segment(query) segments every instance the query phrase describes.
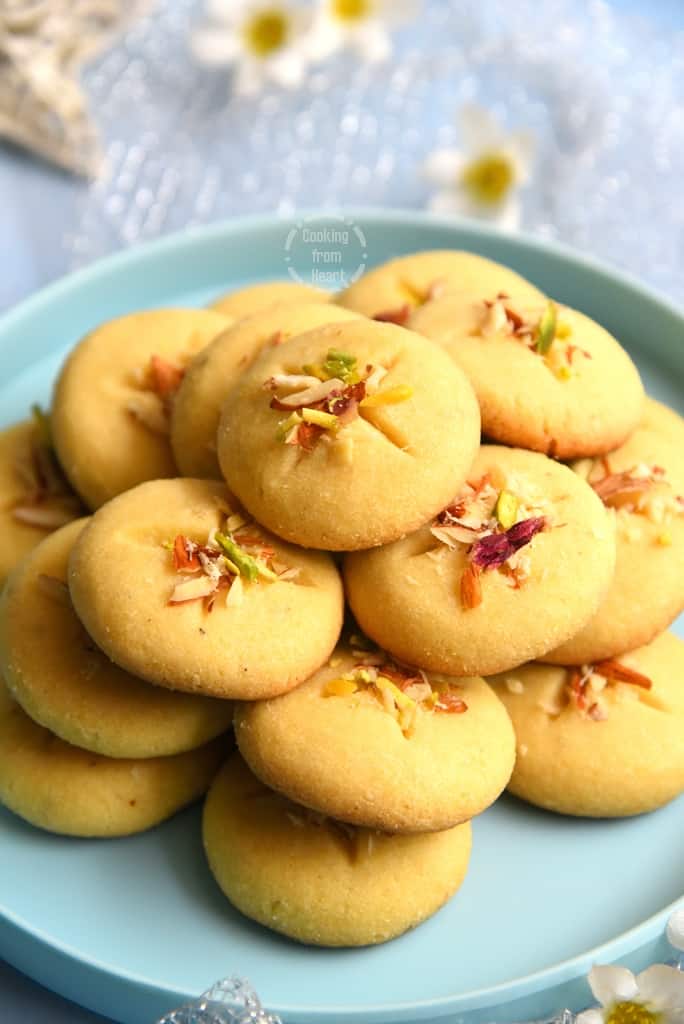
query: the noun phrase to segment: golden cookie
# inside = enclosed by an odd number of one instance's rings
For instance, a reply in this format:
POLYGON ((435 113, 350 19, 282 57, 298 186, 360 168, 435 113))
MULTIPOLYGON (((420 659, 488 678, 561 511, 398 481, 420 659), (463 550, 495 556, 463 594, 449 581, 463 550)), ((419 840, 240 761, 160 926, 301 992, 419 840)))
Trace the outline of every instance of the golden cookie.
POLYGON ((527 294, 542 295, 530 283, 510 268, 470 252, 445 250, 436 250, 415 253, 397 258, 370 270, 338 296, 335 301, 342 305, 371 317, 386 319, 404 325, 413 311, 433 299, 455 290, 480 289, 483 293, 519 290, 527 294))
POLYGON ((540 454, 519 449, 483 445, 464 486, 434 520, 415 533, 385 547, 350 555, 345 559, 344 573, 348 599, 361 628, 377 642, 406 663, 456 676, 501 671, 541 655, 576 633, 595 613, 612 579, 615 560, 614 521, 592 489, 568 468, 540 454))
POLYGON ((171 443, 176 463, 182 475, 221 479, 221 473, 216 452, 216 436, 222 407, 229 392, 242 373, 250 367, 261 351, 269 345, 276 346, 296 335, 327 323, 355 319, 359 316, 334 304, 310 303, 277 305, 238 322, 220 335, 192 361, 174 400, 171 423, 171 443))
POLYGON ((489 680, 511 714, 517 737, 517 763, 508 789, 528 802, 563 814, 597 817, 619 817, 643 813, 661 806, 684 792, 684 642, 670 633, 663 633, 647 646, 620 657, 577 668, 530 664, 489 680))
POLYGON ((117 667, 94 644, 74 612, 66 585, 68 557, 87 520, 70 523, 43 541, 13 572, 0 599, 0 668, 9 691, 31 718, 67 742, 109 757, 142 758, 171 755, 198 747, 231 727, 232 703, 173 692, 148 684, 117 667))
POLYGON ((240 380, 225 405, 218 434, 218 459, 229 486, 254 516, 276 534, 303 546, 333 550, 353 550, 388 542, 421 525, 439 510, 464 480, 477 449, 480 417, 472 390, 454 363, 436 346, 398 326, 359 320, 324 326, 290 340, 286 346, 266 351, 240 380))
POLYGON ((332 295, 325 290, 288 280, 283 281, 270 281, 250 286, 225 294, 213 302, 210 307, 213 310, 236 319, 247 317, 261 312, 276 304, 294 303, 318 303, 331 301, 332 295))
POLYGON ((684 422, 677 413, 648 398, 640 426, 625 444, 605 458, 578 462, 574 466, 577 473, 588 480, 607 506, 615 511, 617 523, 617 558, 613 581, 597 612, 583 629, 558 648, 545 655, 543 660, 558 664, 577 664, 608 658, 648 643, 684 610, 684 422))
POLYGON ((636 427, 642 413, 644 394, 638 371, 627 353, 609 333, 583 313, 513 291, 510 298, 499 298, 496 291, 473 290, 446 296, 427 303, 412 316, 408 326, 442 345, 469 378, 480 403, 483 433, 493 440, 565 458, 605 453, 623 442, 636 427))
POLYGON ((253 699, 283 693, 305 679, 326 660, 338 639, 343 616, 343 595, 340 577, 330 556, 286 545, 244 518, 221 482, 180 479, 147 482, 113 500, 97 512, 74 546, 69 568, 69 586, 75 610, 93 639, 112 660, 131 673, 167 688, 226 698, 253 699))
POLYGON ((88 837, 110 837, 127 835, 143 831, 158 824, 201 796, 208 787, 228 748, 226 739, 221 737, 195 750, 174 756, 139 760, 107 758, 65 743, 37 724, 13 700, 0 682, 0 802, 11 811, 37 827, 61 834, 88 837))
POLYGON ((17 424, 0 432, 0 585, 15 565, 51 531, 82 514, 82 506, 61 472, 51 445, 47 419, 40 413, 35 419, 17 424))
POLYGON ((359 946, 384 942, 419 924, 442 906, 461 885, 467 869, 471 844, 471 830, 469 822, 445 831, 419 835, 389 835, 350 826, 313 814, 267 789, 249 771, 237 753, 231 757, 210 788, 204 808, 203 827, 205 849, 212 873, 228 899, 245 915, 300 942, 326 946, 359 946))
POLYGON ((394 832, 423 832, 447 829, 480 813, 496 799, 510 778, 514 757, 514 736, 506 711, 482 679, 433 677, 394 666, 383 653, 339 648, 328 664, 290 694, 275 699, 236 706, 235 733, 240 751, 253 772, 268 786, 311 809, 352 824, 394 832))
POLYGON ((51 420, 56 451, 71 484, 91 508, 96 508, 114 496, 146 480, 175 476, 177 472, 169 443, 169 409, 188 361, 231 323, 229 319, 209 310, 169 309, 133 313, 101 325, 78 344, 64 364, 55 388, 51 420))

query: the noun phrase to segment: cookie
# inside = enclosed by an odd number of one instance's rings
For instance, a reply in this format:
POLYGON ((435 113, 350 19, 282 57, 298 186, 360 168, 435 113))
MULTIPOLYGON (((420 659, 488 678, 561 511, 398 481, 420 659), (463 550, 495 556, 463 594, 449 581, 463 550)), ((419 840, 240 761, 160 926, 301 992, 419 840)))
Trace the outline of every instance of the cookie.
POLYGON ((50 532, 82 514, 83 510, 80 501, 73 492, 62 473, 52 448, 47 418, 37 410, 36 418, 12 426, 0 432, 0 585, 15 565, 50 532))
POLYGON ((240 376, 254 361, 260 352, 269 345, 276 346, 298 334, 327 323, 355 319, 358 315, 332 304, 308 302, 277 305, 240 321, 225 331, 192 361, 174 400, 171 422, 171 444, 180 475, 222 479, 216 451, 216 436, 222 407, 229 392, 240 376))
POLYGON ((476 290, 435 299, 416 311, 409 320, 410 328, 441 344, 468 377, 480 402, 483 434, 493 440, 566 458, 604 453, 620 445, 637 426, 643 409, 644 392, 638 371, 627 353, 607 331, 584 314, 544 299, 535 300, 511 290, 508 298, 493 289, 489 293, 476 290))
POLYGON ((563 814, 596 817, 620 817, 652 811, 684 792, 684 642, 670 633, 663 633, 648 645, 616 659, 609 659, 579 668, 530 664, 489 680, 511 715, 517 738, 517 759, 509 790, 528 802, 563 814))
POLYGON ((221 889, 238 910, 260 924, 304 943, 326 946, 360 946, 384 942, 415 926, 437 911, 459 888, 467 870, 471 844, 471 828, 469 822, 445 831, 419 835, 390 835, 346 825, 310 812, 270 791, 257 780, 237 754, 232 756, 214 781, 207 796, 203 818, 204 843, 209 865, 221 889))
POLYGON ((140 758, 166 756, 193 749, 231 728, 232 706, 230 702, 172 692, 148 684, 117 667, 95 646, 73 610, 66 583, 69 554, 88 520, 76 520, 45 539, 13 572, 0 599, 0 670, 12 695, 32 719, 68 743, 109 757, 140 758))
POLYGON ((97 512, 74 546, 69 567, 69 587, 75 610, 91 637, 114 662, 135 675, 167 688, 226 698, 255 699, 285 692, 312 674, 329 655, 338 639, 343 616, 343 593, 339 574, 329 555, 303 551, 283 543, 238 513, 236 504, 220 482, 180 479, 147 482, 113 500, 97 512))
POLYGON ((290 280, 283 281, 270 281, 246 287, 226 294, 215 300, 210 307, 214 311, 238 319, 254 315, 276 304, 294 303, 320 303, 332 300, 332 295, 324 290, 290 280))
POLYGON ((169 411, 187 362, 231 322, 227 318, 209 310, 169 309, 133 313, 101 325, 77 345, 64 364, 55 387, 51 420, 56 451, 67 477, 88 506, 94 509, 118 494, 146 480, 175 476, 177 472, 169 441, 169 411))
POLYGON ((329 663, 294 691, 275 699, 237 706, 234 720, 236 740, 243 758, 262 782, 303 806, 348 823, 386 831, 412 833, 446 829, 478 815, 498 797, 511 775, 514 757, 514 736, 506 711, 481 678, 456 679, 432 676, 394 665, 383 652, 341 647, 329 663))
POLYGON ((218 433, 218 459, 229 486, 254 516, 277 535, 304 546, 332 550, 352 550, 385 543, 417 528, 444 506, 464 480, 477 449, 479 437, 479 414, 474 394, 463 374, 440 348, 395 325, 359 320, 324 326, 291 339, 284 347, 266 350, 241 379, 225 404, 218 433))
POLYGON ((458 676, 499 672, 544 654, 577 632, 594 615, 611 582, 615 561, 614 520, 593 490, 571 470, 539 453, 488 445, 481 448, 465 484, 431 523, 393 544, 346 556, 344 574, 349 603, 363 631, 399 659, 423 668, 458 676))
POLYGON ((341 305, 374 318, 385 319, 398 324, 406 324, 413 311, 439 296, 445 295, 455 289, 480 289, 484 293, 517 290, 542 295, 519 274, 507 267, 470 252, 445 250, 436 250, 415 253, 394 259, 367 272, 334 300, 341 305))
POLYGON ((640 426, 625 444, 604 458, 583 460, 574 464, 575 471, 587 480, 616 516, 617 559, 613 581, 597 612, 582 630, 558 648, 544 656, 543 660, 559 664, 578 664, 609 658, 648 643, 684 610, 684 420, 667 407, 648 398, 640 426))
POLYGON ((5 686, 0 682, 0 803, 28 822, 47 831, 81 837, 116 837, 140 832, 158 824, 201 796, 206 790, 227 752, 227 741, 222 736, 193 751, 168 757, 139 759, 112 759, 69 745, 33 721, 10 696, 5 686))

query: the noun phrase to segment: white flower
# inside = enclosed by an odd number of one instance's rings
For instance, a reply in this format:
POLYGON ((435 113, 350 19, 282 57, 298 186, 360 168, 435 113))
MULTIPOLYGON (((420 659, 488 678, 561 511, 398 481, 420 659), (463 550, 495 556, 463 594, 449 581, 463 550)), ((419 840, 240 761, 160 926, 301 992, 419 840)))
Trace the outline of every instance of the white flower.
POLYGON ((206 0, 207 21, 191 35, 191 48, 199 61, 210 66, 233 66, 235 70, 234 90, 243 95, 255 95, 268 80, 282 87, 293 88, 302 83, 307 60, 307 36, 311 21, 310 14, 292 0, 206 0))
POLYGON ((576 1024, 684 1024, 684 974, 675 968, 662 965, 654 965, 635 977, 627 968, 615 966, 594 966, 589 975, 589 981, 593 994, 601 1004, 601 1008, 587 1010, 576 1017, 576 1024))
POLYGON ((377 63, 386 60, 392 52, 390 33, 391 29, 417 15, 420 7, 420 0, 319 0, 310 39, 310 53, 313 60, 322 60, 342 48, 353 48, 366 62, 377 63))
POLYGON ((529 182, 534 149, 533 138, 527 133, 505 133, 491 113, 474 105, 469 105, 461 109, 460 122, 462 149, 437 149, 428 156, 423 169, 425 177, 438 188, 429 205, 434 212, 486 219, 505 229, 514 230, 520 223, 519 189, 529 182))

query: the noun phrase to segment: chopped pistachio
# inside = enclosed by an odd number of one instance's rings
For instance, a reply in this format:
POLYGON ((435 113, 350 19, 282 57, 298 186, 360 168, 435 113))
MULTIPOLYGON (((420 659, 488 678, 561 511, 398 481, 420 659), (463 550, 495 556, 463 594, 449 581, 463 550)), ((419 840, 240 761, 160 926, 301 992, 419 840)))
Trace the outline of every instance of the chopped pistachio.
POLYGON ((366 396, 360 403, 361 408, 369 408, 392 404, 399 404, 411 398, 413 394, 413 388, 408 385, 398 385, 398 386, 366 396))
POLYGON ((302 418, 298 412, 293 412, 288 418, 280 421, 276 432, 277 440, 282 443, 285 442, 290 432, 302 422, 302 418))
POLYGON ((301 416, 304 422, 312 423, 327 429, 335 430, 339 423, 337 415, 323 411, 304 407, 301 411, 301 416))
POLYGON ((537 327, 535 346, 536 351, 541 354, 546 354, 549 350, 553 342, 556 335, 557 315, 555 302, 549 301, 537 327))
POLYGON ((346 384, 356 383, 359 379, 356 370, 357 358, 351 354, 335 349, 330 349, 322 366, 323 371, 326 375, 326 379, 338 378, 346 384))
POLYGON ((381 690, 388 690, 400 710, 404 708, 414 706, 416 702, 404 694, 394 682, 380 674, 374 684, 381 690))
POLYGON ((217 531, 216 538, 217 542, 228 557, 238 569, 240 574, 244 576, 251 582, 255 582, 259 575, 259 569, 256 559, 249 555, 231 538, 217 531))
POLYGON ((498 521, 503 528, 507 530, 515 524, 518 511, 519 503, 517 497, 507 490, 502 490, 499 495, 495 508, 495 514, 498 521))

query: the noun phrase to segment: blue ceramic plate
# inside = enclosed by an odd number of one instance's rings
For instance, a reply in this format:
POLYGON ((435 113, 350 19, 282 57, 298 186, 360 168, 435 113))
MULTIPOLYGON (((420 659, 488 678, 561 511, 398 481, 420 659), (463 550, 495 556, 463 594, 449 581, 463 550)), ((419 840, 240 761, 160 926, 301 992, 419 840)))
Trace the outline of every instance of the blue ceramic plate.
MULTIPOLYGON (((266 1004, 291 1024, 378 1024, 382 1022, 519 1020, 589 1001, 584 977, 592 962, 623 959, 635 968, 659 957, 665 916, 684 891, 682 848, 684 798, 649 816, 623 821, 572 820, 537 811, 506 796, 474 823, 473 863, 461 892, 439 913, 415 931, 379 948, 335 951, 302 947, 256 926, 232 910, 215 885, 203 860, 197 807, 145 835, 117 841, 82 841, 47 835, 7 813, 0 813, 0 955, 29 975, 74 1000, 126 1024, 145 1024, 231 973, 249 978, 266 1004)), ((436 247, 467 248, 511 265, 549 293, 597 318, 625 344, 639 364, 649 391, 684 412, 684 319, 676 310, 634 282, 557 247, 403 213, 359 211, 351 218, 289 222, 267 219, 239 221, 177 236, 115 257, 55 285, 6 316, 0 326, 2 422, 24 417, 31 401, 49 401, 50 386, 63 355, 78 338, 103 319, 142 307, 203 303, 225 289, 290 274, 336 286, 342 277, 399 254, 436 247)))

